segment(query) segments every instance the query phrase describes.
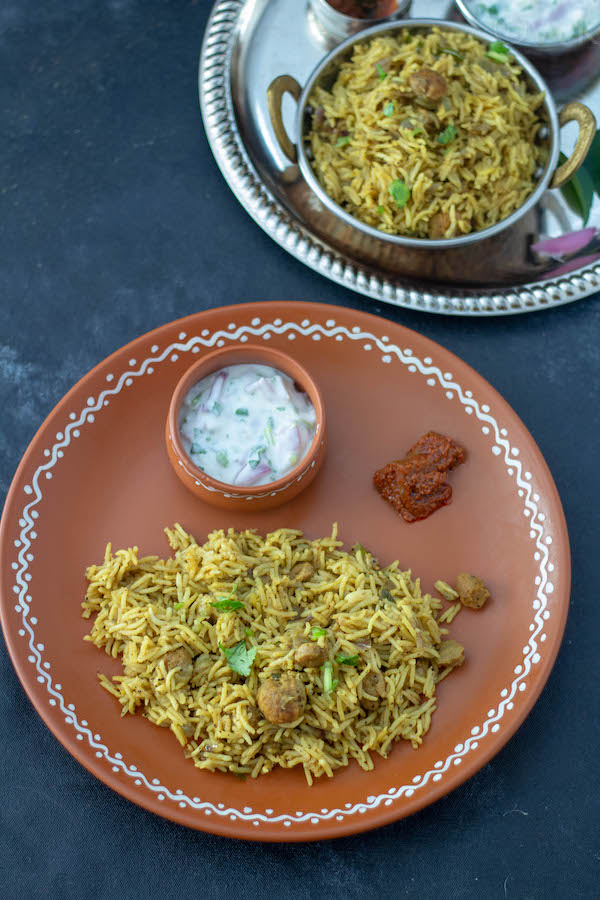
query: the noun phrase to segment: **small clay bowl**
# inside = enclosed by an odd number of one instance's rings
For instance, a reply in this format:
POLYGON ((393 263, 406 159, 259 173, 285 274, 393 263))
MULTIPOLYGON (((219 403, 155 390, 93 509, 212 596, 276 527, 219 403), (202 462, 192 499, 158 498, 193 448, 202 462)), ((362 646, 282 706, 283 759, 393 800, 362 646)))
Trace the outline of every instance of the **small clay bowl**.
POLYGON ((294 498, 312 482, 324 461, 327 445, 326 415, 322 396, 319 387, 309 373, 295 360, 285 352, 256 345, 224 347, 206 355, 189 368, 178 383, 172 397, 166 423, 166 446, 170 461, 178 478, 197 497, 214 506, 231 509, 264 510, 284 504, 294 498), (298 388, 306 393, 316 411, 316 426, 314 438, 306 454, 288 475, 270 483, 254 486, 234 485, 219 481, 199 469, 186 453, 180 436, 179 419, 183 400, 193 385, 209 375, 225 367, 245 363, 265 364, 291 377, 298 388))

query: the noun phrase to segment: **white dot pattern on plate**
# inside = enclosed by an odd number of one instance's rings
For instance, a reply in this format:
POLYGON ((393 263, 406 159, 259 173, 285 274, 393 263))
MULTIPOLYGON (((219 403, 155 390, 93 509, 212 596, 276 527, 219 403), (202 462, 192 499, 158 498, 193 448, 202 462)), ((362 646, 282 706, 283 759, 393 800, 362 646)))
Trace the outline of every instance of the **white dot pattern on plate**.
MULTIPOLYGON (((386 344, 382 360, 388 364, 403 365, 414 375, 420 368, 429 386, 442 385, 449 399, 458 398, 467 412, 485 420, 481 428, 483 435, 493 434, 488 446, 494 455, 502 457, 507 475, 516 482, 518 497, 526 497, 527 511, 538 530, 531 533, 537 548, 532 555, 543 573, 555 569, 548 558, 553 537, 541 530, 546 517, 535 508, 541 497, 531 490, 532 473, 522 471, 518 448, 509 445, 507 428, 500 428, 489 414, 490 407, 473 399, 473 391, 462 391, 457 383, 443 384, 453 378, 451 373, 429 368, 432 364, 432 357, 425 357, 421 363, 411 348, 401 349, 390 343, 387 336, 376 337, 355 326, 350 330, 329 318, 324 326, 303 319, 301 326, 276 319, 261 326, 259 333, 266 340, 270 340, 273 326, 293 340, 299 333, 317 340, 356 341, 366 350, 386 344)), ((445 760, 438 760, 432 770, 413 777, 411 786, 391 787, 384 795, 367 797, 366 803, 346 803, 343 810, 336 810, 335 821, 342 821, 345 817, 363 813, 382 802, 388 807, 422 789, 429 780, 441 781, 451 766, 460 764, 467 753, 475 750, 488 734, 499 731, 498 720, 515 706, 510 698, 527 689, 525 678, 529 670, 519 665, 513 670, 516 677, 509 688, 501 689, 498 709, 489 709, 486 721, 471 729, 471 736, 463 743, 459 743, 445 760)), ((65 722, 77 730, 77 740, 95 741, 95 754, 124 777, 135 778, 135 786, 150 786, 150 781, 133 766, 126 765, 120 752, 111 754, 106 746, 96 751, 102 736, 89 732, 86 719, 78 722, 74 704, 66 705, 62 696, 62 684, 52 684, 49 661, 40 658, 46 649, 41 642, 29 643, 36 653, 28 658, 39 671, 38 680, 56 695, 47 700, 50 707, 62 709, 65 722)), ((24 493, 31 497, 35 487, 36 497, 29 501, 20 520, 21 539, 14 541, 15 548, 28 547, 36 535, 30 523, 40 515, 34 507, 43 498, 39 478, 48 475, 73 438, 80 437, 80 430, 69 423, 65 432, 56 433, 61 446, 44 451, 47 462, 37 470, 30 484, 24 486, 24 493)), ((248 339, 248 326, 237 326, 232 322, 228 331, 211 333, 209 329, 203 329, 200 337, 191 337, 184 349, 174 343, 166 347, 155 364, 178 359, 178 351, 197 353, 201 347, 225 346, 225 339, 242 342, 248 339)), ((546 595, 555 589, 545 578, 537 584, 538 594, 532 605, 536 615, 529 627, 532 642, 522 649, 525 663, 538 664, 541 660, 535 637, 543 644, 547 636, 540 633, 543 622, 550 618, 546 595)), ((134 384, 134 379, 146 372, 153 372, 145 358, 136 372, 108 373, 105 377, 107 388, 96 398, 87 397, 87 407, 104 408, 111 397, 134 384)), ((249 806, 240 810, 225 810, 223 804, 213 805, 206 802, 202 804, 205 815, 219 812, 233 820, 243 818, 257 827, 274 816, 273 808, 257 814, 249 806)), ((320 813, 297 810, 275 816, 288 828, 300 820, 316 825, 332 814, 324 808, 320 813)), ((176 801, 182 808, 191 803, 200 806, 200 798, 189 799, 179 788, 172 794, 155 777, 151 783, 161 791, 155 795, 162 801, 176 801)), ((11 567, 27 581, 32 575, 26 571, 33 555, 27 554, 11 567)), ((23 590, 16 612, 25 619, 31 599, 23 590)), ((79 412, 79 422, 94 423, 94 415, 85 409, 79 412)), ((252 327, 258 330, 261 319, 252 318, 252 327)), ((71 423, 77 422, 78 414, 72 411, 69 416, 71 423)), ((37 626, 37 618, 29 617, 29 627, 37 626)), ((159 352, 159 344, 151 347, 153 355, 159 352)), ((130 367, 137 365, 136 359, 129 359, 130 367)), ((26 629, 19 629, 19 635, 26 637, 26 629)), ((181 331, 179 341, 188 336, 181 331)))

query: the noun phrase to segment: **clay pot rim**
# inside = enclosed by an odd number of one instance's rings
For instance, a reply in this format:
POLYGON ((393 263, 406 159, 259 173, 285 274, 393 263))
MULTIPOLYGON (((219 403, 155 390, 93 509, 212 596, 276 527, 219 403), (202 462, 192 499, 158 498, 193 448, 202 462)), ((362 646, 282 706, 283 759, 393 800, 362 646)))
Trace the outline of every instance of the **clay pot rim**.
POLYGON ((187 473, 207 489, 230 497, 258 499, 264 497, 265 492, 275 493, 284 489, 299 478, 315 461, 326 430, 326 416, 323 396, 316 380, 293 356, 277 349, 249 343, 242 345, 219 348, 205 355, 190 366, 178 382, 171 398, 167 421, 168 436, 178 461, 182 463, 187 473), (186 395, 194 383, 224 367, 247 362, 268 365, 288 375, 309 398, 315 409, 316 417, 315 433, 308 451, 291 471, 275 481, 255 486, 236 485, 216 479, 200 469, 186 452, 180 437, 179 422, 180 409, 186 395))

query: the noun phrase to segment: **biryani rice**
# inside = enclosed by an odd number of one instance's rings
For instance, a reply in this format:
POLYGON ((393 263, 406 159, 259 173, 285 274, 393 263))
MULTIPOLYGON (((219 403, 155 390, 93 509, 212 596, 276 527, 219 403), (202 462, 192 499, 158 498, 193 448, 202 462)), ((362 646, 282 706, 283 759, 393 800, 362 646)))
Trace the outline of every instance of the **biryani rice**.
POLYGON ((355 44, 351 57, 342 63, 331 88, 318 84, 307 101, 314 112, 311 129, 307 137, 312 168, 325 192, 352 216, 383 232, 420 238, 450 238, 487 228, 511 215, 528 199, 548 158, 548 142, 537 139, 545 120, 543 92, 538 92, 510 52, 500 62, 487 56, 489 45, 469 33, 436 27, 422 31, 407 30, 355 44), (425 70, 439 74, 447 84, 447 93, 434 102, 414 92, 410 82, 411 75, 425 70), (409 200, 400 208, 390 193, 390 186, 398 179, 410 189, 409 200), (448 125, 456 128, 456 136, 443 144, 443 134, 448 125))
POLYGON ((197 768, 255 777, 277 767, 303 766, 308 783, 356 760, 365 771, 373 768, 373 752, 386 757, 394 741, 405 740, 418 748, 429 728, 436 705, 436 686, 460 662, 461 645, 443 639, 447 632, 439 620, 452 618, 458 610, 450 606, 442 614, 442 601, 421 592, 419 580, 400 570, 397 562, 384 568, 360 545, 345 553, 334 525, 331 536, 308 542, 298 530, 280 529, 263 537, 253 531, 214 531, 201 547, 179 524, 166 531, 175 556, 161 561, 157 556, 139 557, 137 547, 113 552, 109 543, 103 562, 86 570, 89 586, 83 606, 84 618, 95 616, 90 634, 85 637, 112 657, 122 657, 123 674, 110 678, 100 673, 100 684, 120 702, 122 715, 140 712, 154 724, 170 728, 197 768), (283 726, 267 721, 257 708, 257 688, 274 674, 294 670, 305 686, 308 704, 297 721, 283 726), (322 668, 296 670, 292 638, 299 633, 309 641, 314 627, 327 630, 317 641, 326 647, 338 681, 335 691, 325 692, 322 668), (242 640, 257 653, 248 678, 232 671, 219 645, 230 648, 242 640), (364 678, 371 672, 383 673, 386 694, 374 708, 365 708, 364 678), (308 581, 299 582, 289 575, 296 565, 306 560, 314 570, 308 581), (192 664, 173 668, 168 663, 168 654, 185 647, 192 664), (211 603, 233 594, 243 607, 218 613, 211 603), (357 667, 335 663, 338 654, 359 657, 357 667), (459 656, 447 661, 457 646, 459 656))

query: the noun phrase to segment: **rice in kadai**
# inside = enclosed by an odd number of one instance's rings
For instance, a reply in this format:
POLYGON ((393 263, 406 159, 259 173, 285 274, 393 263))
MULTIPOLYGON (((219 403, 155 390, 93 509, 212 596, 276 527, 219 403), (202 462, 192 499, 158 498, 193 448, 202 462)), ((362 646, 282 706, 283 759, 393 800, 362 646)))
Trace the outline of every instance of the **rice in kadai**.
POLYGON ((418 748, 429 728, 436 705, 436 685, 465 659, 462 645, 448 638, 444 625, 454 617, 461 603, 443 607, 442 601, 421 592, 420 584, 394 563, 384 568, 360 545, 345 553, 334 526, 332 536, 308 542, 299 531, 280 529, 263 537, 253 531, 214 531, 202 547, 178 525, 166 532, 175 555, 171 558, 139 557, 136 548, 113 552, 109 544, 103 562, 86 570, 89 586, 83 606, 83 617, 95 617, 87 639, 123 663, 123 675, 99 676, 101 685, 119 700, 122 715, 139 711, 154 724, 169 728, 197 767, 256 777, 278 767, 302 766, 308 782, 356 760, 365 771, 373 767, 372 752, 386 757, 394 741, 405 740, 418 748))
POLYGON ((468 33, 435 27, 422 32, 409 29, 356 44, 351 57, 342 63, 331 89, 317 85, 308 101, 313 111, 312 126, 307 138, 312 167, 326 194, 353 217, 388 234, 435 239, 457 237, 495 225, 520 208, 532 192, 549 155, 548 142, 539 138, 540 127, 545 124, 544 95, 530 82, 512 53, 500 41, 488 44, 468 33))

